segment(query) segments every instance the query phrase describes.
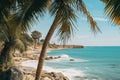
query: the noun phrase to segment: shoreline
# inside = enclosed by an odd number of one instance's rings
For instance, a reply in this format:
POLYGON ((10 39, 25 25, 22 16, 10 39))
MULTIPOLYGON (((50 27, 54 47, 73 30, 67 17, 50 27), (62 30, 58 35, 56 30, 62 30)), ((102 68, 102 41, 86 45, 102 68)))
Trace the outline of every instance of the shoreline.
MULTIPOLYGON (((111 48, 109 47, 110 50, 106 50, 109 48, 108 47, 105 49, 103 48, 105 47, 101 48, 93 47, 89 49, 92 49, 93 53, 93 54, 90 53, 92 52, 86 51, 85 53, 84 50, 88 50, 88 48, 84 49, 83 52, 81 52, 77 51, 76 57, 73 53, 74 56, 72 56, 72 51, 69 55, 70 51, 69 53, 69 49, 65 54, 64 51, 62 52, 64 53, 61 53, 62 51, 58 52, 58 55, 66 54, 67 56, 68 54, 68 58, 52 60, 47 62, 46 66, 48 66, 47 71, 52 71, 50 70, 51 68, 54 69, 53 72, 56 71, 56 72, 60 72, 67 76, 70 79, 68 80, 73 80, 88 79, 108 79, 106 78, 110 79, 111 78, 105 77, 106 76, 101 77, 101 73, 102 71, 104 75, 108 74, 110 75, 114 75, 112 76, 113 78, 112 79, 117 79, 113 77, 116 75, 118 74, 116 72, 110 73, 109 73, 105 71, 105 72, 104 74, 104 69, 108 69, 108 70, 112 71, 116 69, 119 69, 119 63, 116 63, 116 60, 118 61, 119 59, 119 57, 113 62, 115 65, 111 64, 107 64, 109 63, 109 61, 113 61, 114 57, 118 57, 116 55, 119 53, 115 52, 117 53, 114 53, 114 50, 119 50, 119 48, 111 48), (107 60, 106 58, 106 62, 108 63, 104 64, 102 62, 105 61, 104 59, 102 61, 102 59, 105 55, 106 57, 106 55, 109 56, 111 57, 108 59, 107 60), (76 59, 77 55, 82 54, 83 54, 86 53, 86 58, 81 58, 83 57, 77 58, 76 59), (67 61, 71 58, 75 59, 74 64, 75 62, 75 65, 71 63, 74 63, 69 61, 67 61), (98 64, 98 62, 99 61, 101 62, 100 64, 101 65, 95 65, 95 66, 91 64, 91 63, 98 64), (96 72, 98 75, 99 76, 94 75, 94 73, 92 69, 96 70, 96 72), (96 54, 97 54, 104 55, 104 56, 102 56, 97 55, 98 57, 98 61, 97 61, 96 60, 97 56, 96 58, 96 54), (111 54, 113 55, 114 55, 114 56, 107 55, 109 52, 111 54), (104 50, 102 54, 101 53, 101 49, 105 50, 105 51, 104 50), (95 59, 94 60, 92 62, 91 58, 95 59), (96 49, 98 51, 93 51, 96 49), (71 66, 69 65, 73 65, 73 67, 71 66), (63 73, 67 73, 67 75, 65 74, 63 73), (96 62, 94 63, 94 61, 95 60, 96 62), (82 66, 80 65, 83 64, 82 66), (107 65, 108 67, 105 66, 107 65), (99 67, 100 69, 97 68, 99 67), (70 74, 73 73, 75 74, 70 74), (89 54, 91 54, 91 55, 89 55, 89 54), (77 67, 76 65, 77 63, 77 67), (109 70, 108 68, 109 66, 109 70), (88 55, 87 54, 88 52, 88 55), (80 63, 82 64, 79 64, 80 63), (94 68, 91 68, 92 67, 94 68)), ((54 53, 50 52, 54 55, 57 52, 52 52, 54 53)), ((119 78, 119 74, 118 76, 115 77, 119 78)), ((33 65, 31 62, 30 63, 33 65)), ((29 69, 28 67, 27 70, 29 69)), ((35 63, 34 61, 33 63, 35 63)), ((71 51, 73 50, 70 50, 71 51)), ((74 50, 73 51, 74 53, 74 50)))
MULTIPOLYGON (((35 72, 36 74, 36 69, 32 67, 23 65, 21 64, 27 61, 31 61, 29 60, 34 61, 36 60, 37 61, 39 57, 38 55, 40 54, 41 48, 41 47, 38 48, 34 50, 34 49, 31 48, 33 47, 29 47, 29 49, 21 55, 17 55, 18 53, 21 54, 19 52, 15 52, 17 53, 15 57, 14 58, 15 62, 15 66, 19 67, 21 70, 21 72, 22 70, 25 75, 25 79, 27 77, 28 78, 30 76, 33 78, 29 80, 34 80, 35 72)), ((54 50, 71 49, 69 48, 47 48, 46 54, 47 53, 54 50)), ((49 73, 50 74, 52 72, 47 71, 51 68, 49 66, 45 67, 49 69, 45 70, 43 69, 42 73, 44 73, 48 74, 49 73)), ((66 76, 61 72, 60 71, 58 72, 57 73, 54 69, 53 72, 54 70, 55 74, 58 74, 59 72, 61 73, 59 74, 62 75, 63 78, 67 78, 64 80, 70 80, 66 77, 68 76, 66 76)), ((59 59, 57 58, 52 58, 53 61, 55 59, 59 59)), ((47 59, 45 59, 48 60, 50 60, 52 59, 47 59)))

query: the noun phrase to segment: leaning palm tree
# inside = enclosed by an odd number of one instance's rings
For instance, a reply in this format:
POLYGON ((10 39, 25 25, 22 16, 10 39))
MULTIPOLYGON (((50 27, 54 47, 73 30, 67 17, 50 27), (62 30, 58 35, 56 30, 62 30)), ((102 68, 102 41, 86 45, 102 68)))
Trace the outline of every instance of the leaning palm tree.
MULTIPOLYGON (((63 40, 63 42, 66 42, 71 36, 73 34, 74 24, 73 24, 77 17, 76 18, 75 12, 78 11, 79 11, 87 15, 88 20, 91 25, 91 29, 95 32, 99 29, 96 23, 93 19, 90 14, 87 10, 82 0, 0 0, 0 23, 1 23, 5 22, 4 26, 6 26, 5 29, 9 30, 9 26, 8 28, 6 21, 4 21, 4 17, 7 18, 9 12, 6 12, 12 8, 12 16, 13 14, 11 21, 12 26, 17 26, 18 29, 19 27, 21 31, 25 31, 29 29, 31 24, 37 19, 38 15, 43 16, 43 15, 46 11, 46 8, 50 7, 50 12, 53 17, 54 15, 54 20, 46 37, 43 45, 39 60, 38 68, 37 69, 36 76, 35 80, 39 80, 40 78, 43 65, 46 52, 47 46, 55 30, 58 29, 58 35, 59 35, 61 40, 63 40), (49 7, 48 5, 49 2, 49 7), (77 10, 74 10, 75 9, 77 10)), ((6 41, 7 39, 9 43, 9 38, 8 34, 10 33, 6 33, 4 30, 3 32, 6 37, 6 41)))
POLYGON ((120 1, 118 0, 100 0, 103 1, 105 4, 105 10, 106 14, 110 17, 111 21, 115 23, 116 24, 120 25, 120 1))
POLYGON ((39 80, 41 75, 42 70, 44 62, 44 59, 46 55, 46 52, 48 44, 52 36, 56 29, 58 29, 58 34, 60 37, 58 38, 64 42, 68 41, 72 35, 73 33, 74 27, 75 29, 74 22, 75 20, 76 22, 77 18, 75 12, 75 10, 73 9, 75 9, 85 14, 86 15, 91 26, 92 31, 96 32, 97 30, 100 31, 100 30, 97 25, 95 21, 93 19, 90 14, 87 10, 85 6, 85 5, 82 0, 54 0, 51 2, 50 11, 51 15, 54 16, 54 20, 50 28, 43 44, 43 45, 39 59, 38 65, 36 73, 36 77, 35 80, 39 80))
POLYGON ((37 41, 38 43, 41 36, 42 38, 42 34, 38 31, 33 31, 31 35, 35 42, 34 49, 35 49, 37 45, 37 41))

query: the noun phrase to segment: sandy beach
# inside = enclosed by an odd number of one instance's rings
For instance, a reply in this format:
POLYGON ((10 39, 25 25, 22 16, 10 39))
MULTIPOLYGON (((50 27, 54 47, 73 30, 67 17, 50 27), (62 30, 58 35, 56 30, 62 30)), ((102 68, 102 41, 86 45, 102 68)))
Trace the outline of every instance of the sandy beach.
MULTIPOLYGON (((32 48, 34 47, 29 47, 28 50, 21 54, 17 51, 15 53, 14 58, 15 62, 15 66, 19 67, 23 72, 25 74, 24 79, 24 80, 29 79, 30 80, 34 80, 37 66, 37 64, 34 64, 34 61, 37 61, 38 63, 39 56, 41 49, 41 47, 42 46, 38 47, 35 49, 32 48)), ((47 66, 44 66, 43 69, 42 75, 48 74, 49 73, 50 75, 51 71, 55 71, 55 75, 57 72, 56 71, 47 66)), ((61 48, 47 48, 47 53, 48 53, 53 50, 56 50, 65 49, 67 48, 63 48, 59 47, 61 48)), ((44 58, 47 60, 51 60, 60 58, 60 56, 56 57, 52 57, 51 56, 44 58)), ((68 80, 69 79, 61 73, 59 74, 62 75, 64 77, 66 77, 66 79, 64 80, 68 80)), ((48 80, 47 78, 46 80, 48 80)))

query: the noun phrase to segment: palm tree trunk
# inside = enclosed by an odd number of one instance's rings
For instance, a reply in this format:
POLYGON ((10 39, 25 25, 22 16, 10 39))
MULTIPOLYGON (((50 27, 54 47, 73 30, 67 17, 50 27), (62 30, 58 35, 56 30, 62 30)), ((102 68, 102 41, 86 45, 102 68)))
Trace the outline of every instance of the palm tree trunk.
POLYGON ((42 69, 44 64, 44 60, 46 55, 47 46, 53 34, 56 29, 58 22, 55 22, 58 20, 54 20, 54 21, 48 32, 42 47, 41 53, 39 59, 38 66, 37 67, 36 76, 35 80, 39 80, 41 76, 42 69))
POLYGON ((7 42, 5 42, 4 47, 1 52, 0 55, 1 56, 5 56, 3 57, 7 56, 8 52, 9 54, 10 48, 10 44, 7 42))
POLYGON ((9 42, 6 42, 3 49, 2 50, 0 54, 0 71, 6 70, 7 69, 12 66, 12 61, 11 63, 12 59, 11 57, 12 55, 11 53, 10 55, 11 47, 11 46, 9 42))
POLYGON ((38 48, 37 47, 37 39, 35 39, 35 42, 34 49, 38 48))

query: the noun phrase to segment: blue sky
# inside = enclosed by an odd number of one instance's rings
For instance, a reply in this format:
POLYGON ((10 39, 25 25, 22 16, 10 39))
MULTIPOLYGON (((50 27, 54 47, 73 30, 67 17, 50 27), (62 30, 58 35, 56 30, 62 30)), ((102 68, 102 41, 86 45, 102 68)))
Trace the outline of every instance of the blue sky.
MULTIPOLYGON (((85 3, 87 8, 93 17, 96 21, 102 32, 103 33, 99 33, 99 31, 95 36, 90 29, 90 27, 89 23, 88 23, 86 18, 83 14, 79 14, 79 17, 76 25, 77 25, 78 30, 75 30, 75 34, 74 35, 70 41, 68 41, 68 44, 73 44, 89 46, 120 46, 120 31, 119 26, 116 25, 111 23, 109 18, 105 15, 104 8, 105 7, 103 3, 98 0, 83 0, 85 3)), ((39 22, 36 22, 33 26, 31 30, 31 31, 36 30, 40 31, 42 33, 43 37, 44 38, 48 31, 53 21, 53 19, 50 15, 46 14, 44 17, 40 17, 39 20, 39 22)), ((55 33, 51 40, 52 43, 59 43, 57 39, 57 35, 56 37, 55 33)))

